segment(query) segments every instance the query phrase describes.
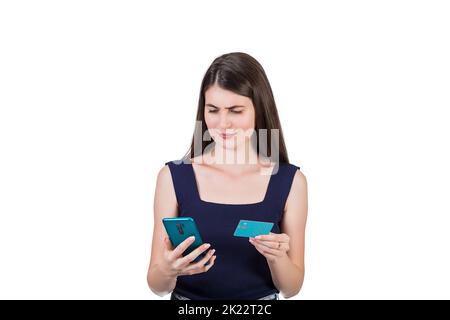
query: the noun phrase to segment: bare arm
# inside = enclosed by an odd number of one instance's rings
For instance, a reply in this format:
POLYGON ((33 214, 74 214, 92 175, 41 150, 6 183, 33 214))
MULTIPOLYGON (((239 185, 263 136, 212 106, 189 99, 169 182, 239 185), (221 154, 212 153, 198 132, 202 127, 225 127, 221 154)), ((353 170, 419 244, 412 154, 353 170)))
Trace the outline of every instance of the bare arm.
POLYGON ((163 296, 173 291, 176 284, 176 276, 167 273, 158 262, 162 261, 163 257, 163 250, 165 247, 164 239, 167 235, 162 222, 162 218, 169 217, 174 217, 178 216, 178 212, 177 201, 172 181, 170 170, 167 165, 159 171, 156 186, 154 200, 154 228, 153 232, 151 256, 149 268, 147 275, 147 281, 150 288, 154 293, 160 296, 163 296))
POLYGON ((305 176, 297 169, 286 204, 284 214, 281 223, 281 234, 273 234, 256 237, 256 240, 250 241, 255 245, 256 249, 266 257, 271 273, 273 282, 285 298, 289 298, 298 294, 303 284, 304 274, 304 252, 305 230, 307 215, 307 184, 305 176), (278 248, 278 242, 282 242, 282 246, 278 248))
POLYGON ((185 256, 183 256, 184 251, 195 241, 192 237, 186 239, 175 248, 173 248, 162 222, 162 218, 178 216, 178 208, 177 201, 171 177, 170 169, 166 166, 159 173, 155 192, 154 211, 154 226, 151 257, 147 277, 147 281, 150 288, 154 293, 160 296, 164 296, 174 290, 179 275, 192 275, 200 273, 207 272, 214 264, 216 256, 213 255, 215 250, 210 249, 200 261, 193 263, 194 260, 208 249, 210 245, 206 242, 185 256))

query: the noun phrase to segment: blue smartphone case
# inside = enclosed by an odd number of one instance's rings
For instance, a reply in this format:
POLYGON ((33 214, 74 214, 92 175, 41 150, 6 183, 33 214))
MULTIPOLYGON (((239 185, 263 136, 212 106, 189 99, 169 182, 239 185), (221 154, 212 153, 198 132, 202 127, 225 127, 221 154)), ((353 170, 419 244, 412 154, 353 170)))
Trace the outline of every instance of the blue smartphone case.
MULTIPOLYGON (((202 238, 193 218, 189 217, 177 217, 173 218, 163 218, 163 223, 170 240, 174 248, 176 247, 186 239, 191 236, 195 236, 195 241, 184 251, 182 255, 186 256, 201 245, 203 244, 202 238)), ((205 255, 205 253, 201 253, 193 262, 197 262, 202 259, 205 255)))
POLYGON ((269 234, 274 224, 275 223, 264 222, 260 221, 246 220, 240 220, 240 221, 234 233, 234 236, 241 237, 254 237, 258 235, 264 235, 269 234))

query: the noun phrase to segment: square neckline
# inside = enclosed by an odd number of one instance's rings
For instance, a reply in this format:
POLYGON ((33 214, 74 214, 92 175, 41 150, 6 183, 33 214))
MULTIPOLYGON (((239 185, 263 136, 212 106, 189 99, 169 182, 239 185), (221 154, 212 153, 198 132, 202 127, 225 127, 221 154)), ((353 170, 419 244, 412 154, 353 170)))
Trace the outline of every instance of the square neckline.
POLYGON ((191 170, 190 170, 192 175, 194 187, 194 194, 195 192, 197 198, 201 203, 209 205, 226 206, 256 206, 264 204, 267 200, 271 189, 271 185, 273 184, 273 179, 276 163, 272 170, 266 190, 262 201, 251 203, 235 204, 237 203, 226 203, 212 202, 201 199, 199 191, 198 186, 196 175, 193 166, 192 162, 191 161, 188 165, 190 166, 191 170))

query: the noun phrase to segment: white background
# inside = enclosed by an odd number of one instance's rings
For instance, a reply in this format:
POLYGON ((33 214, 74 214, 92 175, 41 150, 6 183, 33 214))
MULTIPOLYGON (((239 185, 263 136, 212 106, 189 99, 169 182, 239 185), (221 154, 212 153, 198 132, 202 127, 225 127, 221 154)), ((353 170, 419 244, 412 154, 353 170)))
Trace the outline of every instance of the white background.
POLYGON ((201 80, 209 64, 220 54, 236 51, 248 52, 263 65, 274 91, 291 162, 301 167, 309 182, 309 208, 306 241, 306 272, 304 286, 296 299, 450 299, 449 137, 450 77, 450 7, 447 1, 343 1, 271 2, 255 1, 1 1, 0 9, 0 299, 161 299, 152 293, 146 283, 153 223, 153 198, 157 174, 166 161, 178 159, 187 151, 193 130, 201 80))

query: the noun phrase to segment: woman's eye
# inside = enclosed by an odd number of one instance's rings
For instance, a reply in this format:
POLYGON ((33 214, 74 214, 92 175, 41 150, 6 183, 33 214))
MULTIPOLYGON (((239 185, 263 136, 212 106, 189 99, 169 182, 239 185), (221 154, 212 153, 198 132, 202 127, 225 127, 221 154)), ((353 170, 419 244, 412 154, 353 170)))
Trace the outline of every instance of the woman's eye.
MULTIPOLYGON (((216 113, 219 111, 216 109, 210 109, 209 108, 208 113, 216 113)), ((243 112, 241 111, 240 111, 230 110, 230 112, 234 114, 239 114, 243 112)))

